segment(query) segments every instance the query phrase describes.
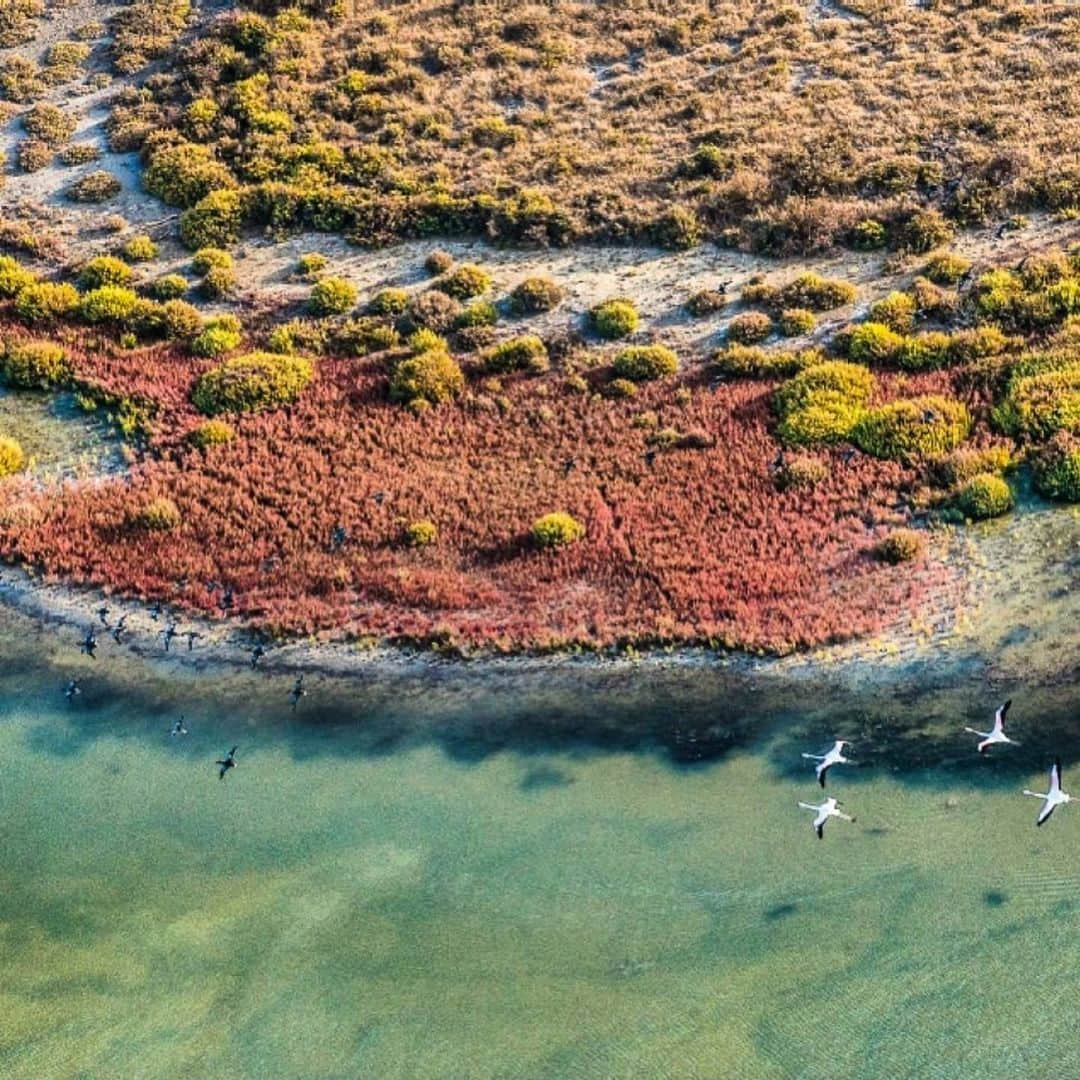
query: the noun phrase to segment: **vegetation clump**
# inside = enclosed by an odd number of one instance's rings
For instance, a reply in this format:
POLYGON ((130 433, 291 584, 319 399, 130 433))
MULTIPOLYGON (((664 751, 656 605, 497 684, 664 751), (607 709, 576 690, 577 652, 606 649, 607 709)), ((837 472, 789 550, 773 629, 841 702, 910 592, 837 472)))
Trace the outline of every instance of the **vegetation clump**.
POLYGON ((132 515, 131 523, 135 528, 152 532, 166 532, 176 530, 181 524, 182 519, 179 509, 173 500, 167 497, 160 496, 151 500, 132 515))
POLYGON ((73 371, 68 355, 60 345, 46 341, 32 341, 8 344, 3 351, 2 370, 6 385, 20 388, 46 390, 56 386, 66 385, 71 379, 73 371))
POLYGON ((778 489, 784 491, 810 489, 825 481, 829 475, 829 466, 818 458, 803 455, 787 456, 777 469, 775 475, 775 482, 778 489))
POLYGON ((401 288, 389 287, 381 290, 374 295, 368 305, 368 309, 372 314, 389 316, 403 314, 409 306, 410 296, 407 290, 401 288))
POLYGON ((235 430, 230 424, 222 420, 212 419, 199 424, 188 433, 188 441, 197 448, 205 451, 215 446, 223 445, 231 441, 235 436, 235 430))
POLYGON ((210 358, 215 358, 240 347, 243 339, 242 326, 239 319, 230 314, 224 314, 207 320, 198 334, 191 340, 190 349, 193 355, 210 358))
POLYGON ((550 311, 557 307, 564 297, 564 290, 553 279, 543 276, 533 276, 525 279, 514 288, 510 295, 512 310, 516 315, 529 315, 550 311))
POLYGON ((616 297, 604 301, 594 306, 589 313, 590 324, 595 332, 602 338, 610 340, 624 338, 635 332, 639 323, 639 317, 636 306, 630 299, 616 297))
POLYGON ((185 295, 188 290, 188 280, 179 274, 166 274, 156 279, 150 287, 155 298, 161 301, 177 299, 185 295))
POLYGON ((126 286, 132 281, 132 271, 128 264, 122 260, 108 255, 101 255, 90 259, 81 269, 79 277, 79 286, 85 290, 93 290, 105 285, 126 286))
POLYGON ((813 312, 805 308, 786 308, 781 313, 778 320, 778 324, 781 334, 786 337, 796 337, 808 334, 815 328, 817 320, 813 312))
POLYGON ((76 181, 68 188, 67 193, 71 199, 78 202, 95 203, 102 202, 114 197, 123 189, 121 183, 115 175, 104 170, 99 170, 90 173, 76 181))
POLYGON ((6 255, 0 255, 0 297, 9 299, 15 297, 20 291, 36 282, 36 275, 30 270, 24 267, 13 257, 6 255))
POLYGON ((332 277, 320 279, 313 287, 308 302, 309 311, 316 316, 343 314, 353 309, 358 302, 358 291, 352 283, 344 279, 332 277))
POLYGON ((923 275, 936 285, 943 286, 951 286, 959 282, 970 269, 971 261, 955 253, 944 252, 933 255, 924 266, 923 275))
POLYGON ((205 415, 213 416, 223 413, 258 412, 294 403, 314 376, 313 366, 307 358, 260 352, 252 352, 235 357, 204 373, 196 382, 191 394, 193 405, 205 415))
POLYGON ((464 300, 483 295, 490 290, 492 282, 489 274, 480 267, 473 264, 461 264, 445 274, 434 283, 433 287, 459 300, 464 300))
POLYGON ((428 520, 418 520, 409 524, 405 530, 405 541, 408 546, 418 548, 434 545, 438 538, 438 530, 436 525, 428 520))
POLYGON ((79 313, 81 318, 88 323, 123 323, 132 315, 139 301, 139 297, 132 289, 118 285, 105 284, 91 289, 83 294, 79 302, 79 313))
POLYGON ((894 291, 871 305, 869 316, 872 323, 882 324, 898 334, 908 333, 912 329, 916 313, 916 302, 908 293, 894 291))
POLYGON ((1003 432, 1012 436, 1044 441, 1061 431, 1080 435, 1080 360, 1068 351, 1033 354, 1023 358, 1012 370, 1003 400, 994 408, 993 420, 1003 432))
POLYGON ((440 333, 451 329, 462 311, 462 304, 449 294, 433 289, 418 294, 411 298, 408 309, 408 319, 414 326, 427 328, 440 333))
POLYGON ((617 354, 613 364, 613 371, 616 376, 636 382, 650 381, 674 374, 678 369, 678 357, 674 351, 662 345, 647 345, 643 346, 630 346, 623 349, 617 354))
POLYGON ((390 391, 392 399, 411 405, 418 400, 431 405, 437 405, 457 397, 464 388, 464 376, 459 366, 447 352, 441 349, 432 349, 402 361, 396 366, 391 378, 390 391))
POLYGON ((864 322, 853 328, 847 340, 847 355, 854 361, 867 364, 883 365, 893 362, 904 344, 903 336, 884 324, 877 322, 864 322))
POLYGON ((773 327, 772 319, 768 315, 761 312, 747 312, 737 316, 730 321, 727 327, 727 337, 733 343, 745 345, 753 345, 762 342, 772 333, 773 327))
POLYGON ((938 395, 929 395, 923 397, 894 401, 869 410, 861 417, 852 432, 853 439, 860 449, 875 457, 901 461, 946 454, 966 439, 971 429, 971 418, 965 405, 961 402, 938 395))
POLYGON ((0 477, 5 477, 23 470, 26 466, 26 459, 25 454, 19 442, 13 438, 0 436, 0 477))
POLYGON ((139 234, 128 239, 121 249, 123 257, 128 261, 137 263, 150 261, 158 256, 158 246, 147 234, 139 234))
POLYGON ((549 549, 561 547, 581 540, 585 535, 585 527, 567 512, 554 512, 542 516, 533 523, 530 533, 533 543, 540 548, 549 549))
POLYGON ((1060 501, 1080 502, 1080 439, 1066 433, 1058 433, 1035 457, 1033 463, 1033 479, 1036 490, 1046 498, 1060 501))
POLYGON ((727 295, 719 290, 702 289, 692 294, 688 299, 685 306, 688 312, 693 316, 699 318, 711 315, 723 309, 727 303, 727 295))
POLYGON ((780 418, 778 429, 780 440, 788 444, 808 446, 833 444, 848 439, 864 415, 865 406, 874 388, 874 377, 865 367, 840 361, 827 361, 806 368, 780 387, 773 398, 780 418))
POLYGON ((424 266, 428 273, 434 276, 442 275, 450 270, 454 263, 453 257, 447 252, 443 250, 437 249, 428 254, 425 260, 424 266))
POLYGON ((534 335, 523 335, 503 341, 491 349, 484 357, 484 369, 492 373, 505 373, 513 371, 526 371, 537 375, 549 369, 550 363, 547 349, 542 339, 534 335))
POLYGON ((80 306, 80 295, 74 286, 65 282, 36 282, 25 287, 16 295, 14 304, 17 315, 23 320, 29 323, 42 323, 51 322, 70 315, 80 306))
POLYGON ((874 551, 878 558, 887 563, 895 565, 916 560, 926 551, 925 535, 915 530, 909 529, 898 529, 883 537, 875 546, 874 551))
POLYGON ((1013 505, 1013 496, 1008 483, 992 472, 975 475, 962 489, 957 500, 958 507, 967 519, 980 520, 1001 516, 1009 512, 1013 505))
POLYGON ((801 352, 768 350, 759 346, 749 346, 729 344, 714 354, 713 361, 716 368, 721 374, 744 378, 769 378, 793 375, 805 368, 822 361, 821 354, 809 349, 801 352))

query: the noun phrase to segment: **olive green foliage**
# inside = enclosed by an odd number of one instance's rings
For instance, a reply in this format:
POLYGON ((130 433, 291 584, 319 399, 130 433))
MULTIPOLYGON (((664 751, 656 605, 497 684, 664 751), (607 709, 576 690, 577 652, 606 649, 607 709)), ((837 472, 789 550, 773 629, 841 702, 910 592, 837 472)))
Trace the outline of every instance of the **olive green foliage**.
POLYGON ((65 350, 55 343, 44 341, 7 344, 3 352, 2 370, 5 382, 12 387, 44 390, 55 386, 68 384, 72 376, 73 370, 65 350))
POLYGON ((882 324, 897 333, 907 333, 912 329, 916 312, 916 304, 911 296, 902 292, 894 291, 871 305, 869 316, 871 322, 882 324))
POLYGON ((502 373, 514 371, 525 371, 536 374, 547 370, 550 365, 546 346, 540 338, 530 334, 509 339, 495 346, 484 356, 484 369, 492 373, 502 373))
POLYGON ((199 285, 199 292, 206 298, 211 300, 223 298, 228 295, 237 287, 237 276, 233 269, 222 266, 215 266, 207 271, 199 285))
POLYGON ((673 374, 678 370, 678 358, 675 352, 661 345, 627 346, 617 354, 613 364, 613 372, 617 377, 629 379, 635 382, 649 381, 673 374))
POLYGON ((1013 367, 1003 400, 993 410, 994 423, 1006 434, 1038 440, 1045 440, 1062 431, 1080 435, 1080 355, 1069 350, 1026 355, 1013 367))
POLYGON ((389 287, 381 290, 374 295, 368 305, 369 312, 376 315, 401 315, 409 308, 410 298, 408 291, 401 288, 389 287))
POLYGON ((491 289, 491 276, 480 267, 473 264, 461 264, 441 277, 434 283, 433 287, 453 297, 462 300, 482 295, 491 289))
POLYGON ((308 302, 308 307, 312 314, 320 316, 343 314, 355 307, 358 300, 358 291, 352 283, 344 279, 333 277, 320 279, 313 287, 308 302))
POLYGON ((614 378, 606 385, 605 390, 606 395, 615 399, 627 399, 636 396, 638 389, 637 385, 631 380, 624 378, 614 378))
POLYGON ((20 444, 13 438, 0 436, 0 478, 20 471, 26 467, 26 457, 20 444))
POLYGON ((401 335, 395 327, 376 317, 366 316, 358 319, 348 320, 335 329, 333 340, 333 349, 337 354, 353 356, 362 356, 394 348, 400 345, 401 335))
POLYGON ((152 260, 158 255, 158 247, 150 237, 144 234, 140 234, 130 238, 121 249, 123 257, 130 262, 144 262, 152 260))
POLYGON ((179 274, 166 274, 155 280, 150 287, 153 294, 157 299, 163 301, 180 298, 188 292, 188 280, 179 274))
POLYGON ((312 361, 302 357, 259 352, 252 352, 235 357, 204 373, 197 381, 192 391, 192 402, 203 415, 213 416, 223 413, 257 412, 281 407, 295 402, 314 376, 312 361))
POLYGON ((147 191, 169 205, 183 208, 192 207, 213 191, 237 187, 235 179, 227 168, 215 160, 211 150, 205 146, 188 142, 181 142, 157 149, 152 155, 143 176, 143 184, 147 191))
POLYGON ((190 350, 195 356, 210 357, 217 357, 240 347, 243 339, 242 326, 239 319, 232 315, 226 314, 209 319, 198 334, 191 341, 190 350))
POLYGON ((82 267, 79 277, 79 286, 85 290, 91 290, 106 285, 127 286, 132 280, 132 270, 125 261, 108 255, 100 255, 91 259, 82 267))
POLYGON ((35 105, 22 116, 23 126, 28 133, 53 147, 57 147, 68 141, 74 133, 77 125, 75 118, 53 105, 45 103, 40 103, 35 105))
POLYGON ((764 340, 772 333, 773 327, 772 319, 768 315, 761 312, 747 312, 737 316, 730 321, 727 327, 727 336, 730 341, 737 344, 750 345, 759 343, 764 340))
POLYGON ((117 195, 123 188, 118 178, 111 173, 103 170, 99 170, 90 173, 76 181, 67 189, 68 196, 73 200, 78 202, 95 203, 104 201, 117 195))
POLYGON ((449 351, 449 344, 444 337, 427 328, 420 328, 409 335, 406 343, 411 354, 416 355, 432 350, 449 351))
POLYGON ((924 553, 926 546, 924 535, 912 529, 897 529, 881 539, 875 546, 874 550, 877 557, 883 561, 893 565, 913 561, 924 553))
POLYGON ((460 330, 478 327, 491 327, 498 321, 499 313, 494 304, 481 300, 467 305, 456 318, 454 324, 455 329, 460 330))
POLYGON ((901 232, 901 243, 904 248, 915 253, 926 253, 949 242, 953 238, 954 231, 952 226, 939 211, 931 209, 915 213, 904 226, 901 232))
POLYGON ((0 297, 9 299, 14 297, 23 289, 36 282, 36 275, 30 270, 24 267, 13 257, 5 255, 0 255, 0 297))
POLYGON ((943 286, 954 285, 969 271, 971 264, 969 260, 957 254, 944 252, 933 255, 927 262, 923 269, 923 275, 935 284, 943 286))
POLYGON ((296 271, 299 276, 309 279, 317 278, 327 267, 329 262, 326 256, 318 252, 310 252, 301 255, 297 261, 296 271))
POLYGON ((779 388, 774 397, 776 410, 781 419, 777 430, 781 441, 793 445, 826 445, 847 440, 863 416, 865 405, 874 390, 874 376, 864 367, 839 361, 827 361, 804 369, 779 388))
POLYGON ((1059 501, 1080 502, 1080 439, 1066 433, 1058 433, 1033 460, 1033 477, 1036 490, 1045 497, 1059 501))
POLYGON ((865 452, 879 458, 906 461, 947 453, 966 439, 971 429, 971 417, 963 403, 936 394, 917 398, 894 401, 869 410, 863 415, 852 432, 853 441, 865 452))
POLYGON ((198 310, 192 305, 180 299, 170 299, 161 303, 162 329, 163 335, 170 340, 181 340, 188 339, 198 333, 202 324, 202 318, 198 310))
POLYGON ((886 364, 893 361, 904 344, 904 338, 894 330, 883 324, 876 322, 866 322, 854 327, 847 341, 847 355, 854 361, 867 364, 886 364))
POLYGON ((1008 446, 996 445, 982 448, 960 447, 948 454, 931 460, 928 464, 929 477, 933 483, 942 488, 954 488, 966 482, 981 473, 1001 473, 1012 466, 1013 456, 1008 446))
POLYGON ((731 344, 718 351, 713 358, 717 370, 726 375, 749 378, 770 378, 792 375, 811 365, 822 362, 823 356, 818 350, 809 349, 797 352, 767 350, 759 346, 747 346, 731 344))
POLYGON ((91 323, 122 323, 130 318, 139 300, 138 296, 132 289, 116 285, 103 285, 85 292, 79 303, 79 315, 85 321, 91 323))
POLYGON ((229 189, 219 189, 211 192, 181 214, 180 223, 180 238, 189 249, 198 249, 208 245, 221 246, 233 243, 238 239, 244 222, 245 209, 239 192, 229 189))
POLYGON ((904 338, 900 345, 891 357, 900 368, 909 371, 919 371, 936 370, 948 365, 952 357, 952 339, 948 333, 931 331, 904 338))
POLYGON ((419 400, 435 405, 450 400, 460 394, 464 387, 464 377, 460 368, 448 353, 442 350, 434 349, 400 362, 395 368, 391 378, 390 391, 393 400, 408 403, 419 400))
POLYGON ((777 488, 782 491, 786 491, 813 488, 827 479, 830 471, 826 463, 816 458, 803 455, 796 455, 784 459, 776 471, 775 480, 777 488))
POLYGON ((857 250, 867 251, 880 249, 886 245, 888 238, 887 228, 881 222, 871 219, 863 219, 855 224, 851 230, 850 239, 851 246, 857 250))
POLYGON ((635 331, 639 324, 639 316, 634 301, 624 298, 616 297, 604 301, 594 306, 589 313, 589 318, 592 328, 600 337, 611 340, 627 337, 635 331))
POLYGON ((713 314, 723 309, 728 302, 727 297, 724 293, 717 290, 704 289, 693 293, 688 299, 685 306, 688 312, 693 316, 699 318, 713 314))
POLYGON ((231 424, 221 420, 213 419, 202 423, 189 432, 187 438, 192 445, 202 450, 206 450, 214 446, 226 444, 234 438, 235 431, 231 424))
POLYGON ((535 314, 552 310, 557 307, 564 297, 564 290, 552 278, 541 276, 533 276, 525 279, 514 288, 510 295, 512 309, 515 314, 522 315, 535 314))
POLYGON ((995 325, 984 325, 956 331, 950 335, 949 350, 949 361, 955 364, 969 363, 977 360, 999 355, 1009 349, 1009 338, 995 325))
POLYGON ((999 476, 992 473, 985 473, 974 476, 962 489, 957 499, 957 504, 964 516, 972 520, 981 520, 1000 516, 1010 511, 1013 505, 1013 496, 1008 483, 999 476))
POLYGON ((430 546, 436 543, 438 538, 438 530, 436 525, 428 520, 420 520, 410 523, 405 530, 405 541, 408 546, 417 548, 430 546))
POLYGON ((22 289, 15 298, 15 311, 20 318, 29 323, 47 322, 65 317, 73 313, 80 305, 80 296, 75 287, 69 283, 37 282, 22 289))
POLYGON ((565 512, 554 512, 542 516, 533 523, 530 532, 531 539, 536 546, 547 549, 558 548, 581 540, 585 535, 585 527, 569 514, 565 512))
POLYGON ((787 308, 782 311, 778 320, 780 332, 787 337, 796 337, 810 333, 816 326, 816 316, 807 308, 787 308))
POLYGON ((150 501, 133 514, 130 520, 132 526, 142 530, 154 532, 165 532, 174 530, 180 526, 182 520, 180 512, 174 501, 166 497, 157 497, 150 501))
POLYGON ((780 307, 801 307, 817 312, 833 310, 851 303, 857 295, 856 287, 842 280, 825 278, 815 273, 809 272, 801 275, 780 289, 776 300, 780 307))
POLYGON ((228 251, 214 246, 206 246, 198 249, 193 255, 191 265, 194 272, 201 276, 216 268, 232 269, 234 265, 233 257, 228 251))

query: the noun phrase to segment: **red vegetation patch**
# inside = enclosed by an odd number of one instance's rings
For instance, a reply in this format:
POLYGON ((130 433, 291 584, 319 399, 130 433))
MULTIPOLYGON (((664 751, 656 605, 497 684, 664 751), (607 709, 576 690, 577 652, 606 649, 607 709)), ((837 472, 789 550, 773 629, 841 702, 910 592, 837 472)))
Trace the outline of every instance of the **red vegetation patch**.
MULTIPOLYGON (((204 452, 191 447, 184 435, 200 421, 186 398, 204 364, 163 347, 131 353, 90 349, 75 358, 80 378, 118 393, 151 394, 161 404, 147 452, 126 477, 33 495, 41 512, 9 515, 0 536, 3 553, 54 575, 216 614, 225 589, 233 593, 235 613, 281 632, 344 630, 399 640, 441 639, 502 649, 641 640, 697 640, 781 651, 873 631, 915 602, 941 568, 889 567, 872 556, 882 529, 904 520, 892 507, 914 476, 900 465, 834 452, 829 475, 811 489, 778 491, 770 468, 778 449, 769 431, 772 384, 758 382, 696 387, 687 403, 676 401, 674 380, 648 385, 631 401, 563 393, 559 376, 511 381, 504 391, 510 410, 476 394, 418 416, 389 402, 383 370, 353 361, 321 361, 317 379, 293 408, 235 419, 235 439, 204 452), (554 552, 529 545, 528 530, 539 515, 565 510, 586 526, 585 539, 554 552), (632 420, 647 409, 657 412, 661 427, 709 435, 646 457, 646 435, 632 420), (156 496, 174 501, 183 523, 170 532, 131 531, 124 523, 156 496), (401 542, 406 524, 428 519, 438 527, 438 543, 418 549, 401 542)), ((25 486, 7 487, 4 499, 27 501, 25 486)))

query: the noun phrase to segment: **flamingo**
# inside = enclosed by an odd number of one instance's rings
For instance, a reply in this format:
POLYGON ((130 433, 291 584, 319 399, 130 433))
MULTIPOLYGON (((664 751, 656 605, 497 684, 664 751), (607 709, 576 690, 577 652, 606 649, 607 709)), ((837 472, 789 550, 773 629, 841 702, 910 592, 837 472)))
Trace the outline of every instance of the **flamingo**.
POLYGON ((988 747, 994 744, 1001 743, 1020 745, 1004 734, 1003 725, 1006 716, 1011 705, 1011 699, 1009 699, 995 712, 993 729, 989 732, 982 732, 969 727, 963 728, 967 732, 982 736, 982 741, 976 746, 979 753, 985 753, 988 747))
POLYGON ((223 759, 218 759, 215 763, 220 767, 219 774, 219 779, 223 779, 228 771, 236 767, 235 755, 238 747, 234 745, 223 759))
POLYGON ((849 759, 842 754, 843 748, 850 744, 843 740, 836 740, 832 748, 822 755, 804 753, 800 756, 806 759, 816 760, 820 763, 816 767, 816 774, 821 787, 825 788, 825 779, 827 771, 835 764, 849 763, 849 759))
POLYGON ((1071 796, 1063 791, 1061 785, 1061 761, 1058 757, 1050 771, 1050 788, 1048 793, 1039 793, 1025 788, 1022 794, 1043 799, 1044 802, 1036 821, 1036 825, 1040 826, 1046 822, 1058 805, 1066 804, 1071 801, 1071 796))
POLYGON ((857 819, 837 809, 841 804, 833 797, 828 797, 823 803, 815 805, 802 802, 798 803, 799 807, 808 810, 814 811, 816 815, 812 823, 814 829, 819 839, 823 839, 824 827, 827 820, 831 817, 836 817, 854 823, 857 819))

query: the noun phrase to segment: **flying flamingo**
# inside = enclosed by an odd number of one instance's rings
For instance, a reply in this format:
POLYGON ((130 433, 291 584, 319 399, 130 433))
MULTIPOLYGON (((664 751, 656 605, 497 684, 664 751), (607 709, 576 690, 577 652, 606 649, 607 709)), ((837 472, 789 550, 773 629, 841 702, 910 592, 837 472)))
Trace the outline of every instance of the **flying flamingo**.
POLYGON ((1005 718, 1011 705, 1011 699, 1009 699, 995 712, 993 729, 989 732, 982 732, 966 726, 964 731, 982 736, 982 741, 976 746, 979 753, 985 753, 988 747, 994 744, 1000 743, 1020 745, 1004 734, 1003 727, 1005 718))

